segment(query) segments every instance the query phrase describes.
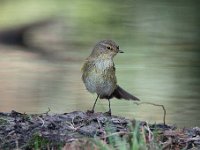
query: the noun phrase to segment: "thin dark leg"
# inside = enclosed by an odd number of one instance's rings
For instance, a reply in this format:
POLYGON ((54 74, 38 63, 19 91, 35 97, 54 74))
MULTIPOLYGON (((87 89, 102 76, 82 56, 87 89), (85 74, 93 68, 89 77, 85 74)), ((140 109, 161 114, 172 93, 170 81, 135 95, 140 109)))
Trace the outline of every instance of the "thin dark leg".
POLYGON ((108 99, 109 105, 109 110, 108 112, 111 116, 111 108, 110 99, 108 99))
POLYGON ((109 111, 104 113, 106 115, 112 116, 111 115, 111 108, 110 99, 108 99, 109 105, 109 111))
POLYGON ((97 97, 92 108, 91 112, 93 113, 94 111, 95 106, 99 97, 99 95, 97 95, 97 97))

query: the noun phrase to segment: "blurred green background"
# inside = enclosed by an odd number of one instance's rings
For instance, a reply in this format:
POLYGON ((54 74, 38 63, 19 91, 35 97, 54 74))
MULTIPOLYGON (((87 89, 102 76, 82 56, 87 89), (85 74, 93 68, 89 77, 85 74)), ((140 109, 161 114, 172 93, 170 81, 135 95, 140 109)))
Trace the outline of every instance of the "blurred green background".
MULTIPOLYGON (((84 60, 90 53, 94 45, 99 41, 103 39, 113 39, 125 53, 115 57, 116 72, 119 85, 145 102, 150 102, 164 105, 167 110, 167 123, 174 124, 182 127, 195 126, 200 126, 200 17, 200 2, 197 0, 178 0, 174 1, 156 0, 128 0, 124 1, 116 0, 112 0, 108 1, 104 0, 99 1, 95 0, 78 0, 74 1, 62 0, 0 0, 0 7, 0 111, 10 112, 12 110, 29 113, 39 113, 46 112, 50 108, 52 113, 60 113, 78 110, 84 111, 91 108, 95 100, 96 96, 87 92, 81 80, 81 73, 80 69, 84 60), (20 43, 12 43, 13 31, 17 31, 15 35, 23 35, 20 43), (6 36, 7 42, 4 41, 6 36)), ((141 120, 146 120, 152 123, 162 121, 163 113, 162 109, 158 107, 147 105, 142 105, 138 106, 129 101, 125 101, 113 99, 111 103, 113 114, 141 120)), ((95 111, 108 111, 108 104, 107 100, 99 100, 95 111)))

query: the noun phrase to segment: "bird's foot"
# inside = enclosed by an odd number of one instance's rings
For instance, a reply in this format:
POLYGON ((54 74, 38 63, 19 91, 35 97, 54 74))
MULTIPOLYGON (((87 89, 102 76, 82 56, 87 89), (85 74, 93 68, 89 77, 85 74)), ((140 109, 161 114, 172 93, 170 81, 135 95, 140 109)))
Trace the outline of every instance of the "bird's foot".
POLYGON ((111 116, 111 110, 109 110, 109 111, 104 113, 104 115, 109 116, 111 116))
POLYGON ((85 113, 89 114, 93 114, 94 112, 94 110, 87 110, 87 112, 85 113))

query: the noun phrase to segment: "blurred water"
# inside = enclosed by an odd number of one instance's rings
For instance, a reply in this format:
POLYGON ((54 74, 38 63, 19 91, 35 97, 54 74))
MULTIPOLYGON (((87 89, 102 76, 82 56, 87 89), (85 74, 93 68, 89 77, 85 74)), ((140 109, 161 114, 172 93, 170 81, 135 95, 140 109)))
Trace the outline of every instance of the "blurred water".
MULTIPOLYGON (((200 64, 200 33, 200 14, 197 12, 200 6, 198 1, 169 1, 155 0, 150 2, 146 0, 138 1, 128 1, 124 2, 118 1, 103 2, 89 0, 85 1, 67 2, 60 2, 52 1, 49 3, 44 0, 41 4, 48 4, 48 7, 44 7, 43 11, 51 15, 54 13, 58 16, 62 17, 62 23, 35 30, 26 35, 26 40, 32 44, 46 49, 53 56, 41 56, 21 47, 0 45, 0 111, 9 111, 13 110, 30 113, 39 113, 47 111, 49 106, 52 112, 57 113, 68 112, 76 110, 80 110, 84 111, 91 108, 96 96, 87 92, 81 80, 81 73, 80 69, 85 58, 89 55, 92 48, 96 42, 102 39, 114 39, 126 53, 117 55, 115 59, 117 77, 119 85, 145 102, 150 102, 164 105, 167 110, 167 123, 174 124, 181 126, 200 126, 200 101, 200 64)), ((161 122, 163 113, 162 109, 158 107, 147 105, 138 106, 129 101, 125 101, 113 99, 111 103, 113 114, 154 122, 161 122)), ((2 17, 0 25, 4 28, 9 24, 17 25, 12 16, 14 16, 16 10, 20 15, 22 21, 25 15, 22 9, 18 9, 22 5, 27 7, 25 11, 29 15, 34 13, 35 19, 39 16, 41 9, 34 1, 30 1, 34 6, 25 1, 21 1, 14 7, 10 7, 11 1, 0 6, 0 10, 5 12, 0 14, 2 17)), ((109 103, 105 100, 100 100, 97 104, 96 111, 107 111, 109 103)))

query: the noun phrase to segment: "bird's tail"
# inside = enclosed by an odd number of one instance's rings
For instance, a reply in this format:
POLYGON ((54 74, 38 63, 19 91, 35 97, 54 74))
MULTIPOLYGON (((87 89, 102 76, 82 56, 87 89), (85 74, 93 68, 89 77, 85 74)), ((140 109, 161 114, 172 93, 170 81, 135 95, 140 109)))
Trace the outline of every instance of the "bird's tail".
POLYGON ((117 86, 117 87, 112 94, 112 97, 115 97, 119 99, 134 100, 139 101, 139 98, 136 97, 127 92, 119 86, 117 86))

